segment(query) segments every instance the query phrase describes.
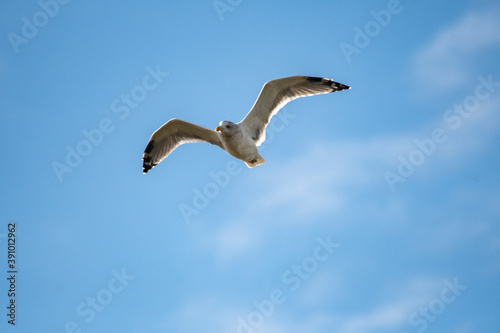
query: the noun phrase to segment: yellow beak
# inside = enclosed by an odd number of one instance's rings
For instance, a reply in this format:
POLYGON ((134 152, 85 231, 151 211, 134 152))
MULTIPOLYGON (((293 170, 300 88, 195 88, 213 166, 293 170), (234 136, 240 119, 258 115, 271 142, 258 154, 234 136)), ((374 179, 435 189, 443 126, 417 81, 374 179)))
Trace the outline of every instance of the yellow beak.
POLYGON ((215 129, 215 131, 221 131, 222 130, 220 126, 217 126, 215 129))

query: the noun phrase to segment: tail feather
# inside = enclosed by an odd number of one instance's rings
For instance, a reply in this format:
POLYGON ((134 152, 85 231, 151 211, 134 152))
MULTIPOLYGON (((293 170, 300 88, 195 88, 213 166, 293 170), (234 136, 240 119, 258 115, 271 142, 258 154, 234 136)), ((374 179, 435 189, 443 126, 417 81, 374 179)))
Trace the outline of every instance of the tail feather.
POLYGON ((254 159, 249 161, 245 161, 246 165, 250 168, 252 168, 259 165, 264 163, 265 162, 264 158, 263 158, 259 155, 257 155, 254 159))

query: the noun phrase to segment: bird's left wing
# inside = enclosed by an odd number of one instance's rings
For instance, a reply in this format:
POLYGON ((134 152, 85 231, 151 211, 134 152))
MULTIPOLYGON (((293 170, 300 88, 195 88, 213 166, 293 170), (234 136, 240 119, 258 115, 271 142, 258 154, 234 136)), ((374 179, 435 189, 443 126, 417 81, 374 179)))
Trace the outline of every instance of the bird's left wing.
POLYGON ((214 145, 216 145, 224 149, 217 132, 179 119, 171 119, 156 131, 152 135, 142 157, 143 161, 143 173, 146 173, 164 159, 178 146, 185 143, 200 142, 204 141, 214 145))
POLYGON ((324 94, 351 88, 348 86, 326 78, 303 76, 292 76, 269 81, 264 85, 255 103, 252 108, 240 124, 253 139, 259 146, 265 139, 265 130, 271 118, 284 106, 289 102, 298 98, 320 94, 324 94))

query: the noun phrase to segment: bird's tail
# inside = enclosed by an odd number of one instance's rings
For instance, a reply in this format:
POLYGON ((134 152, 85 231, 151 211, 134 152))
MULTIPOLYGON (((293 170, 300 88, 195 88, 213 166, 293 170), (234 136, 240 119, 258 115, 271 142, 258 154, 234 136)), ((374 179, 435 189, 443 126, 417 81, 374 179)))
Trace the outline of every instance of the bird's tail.
POLYGON ((257 155, 256 158, 253 159, 249 161, 245 161, 246 165, 250 168, 252 168, 259 165, 264 163, 265 162, 264 158, 263 158, 259 155, 257 155))

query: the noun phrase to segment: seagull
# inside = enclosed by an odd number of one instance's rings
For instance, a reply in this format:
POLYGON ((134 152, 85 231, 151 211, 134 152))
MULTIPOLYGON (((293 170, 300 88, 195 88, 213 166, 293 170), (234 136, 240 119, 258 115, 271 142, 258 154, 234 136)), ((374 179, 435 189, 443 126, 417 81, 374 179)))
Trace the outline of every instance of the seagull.
POLYGON ((175 118, 170 120, 153 133, 145 149, 143 156, 143 173, 145 174, 164 159, 176 148, 184 143, 205 142, 218 146, 234 157, 243 161, 250 169, 266 161, 259 155, 258 148, 265 140, 265 130, 272 117, 289 102, 297 98, 334 92, 349 89, 350 87, 327 78, 304 76, 291 76, 269 81, 265 83, 255 103, 243 120, 238 123, 234 123, 230 121, 221 121, 217 127, 213 130, 175 118))

